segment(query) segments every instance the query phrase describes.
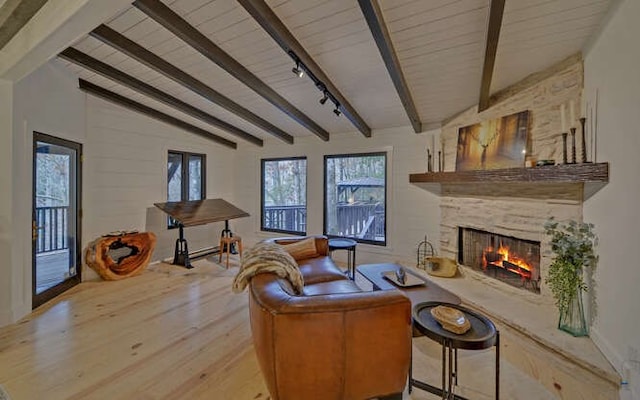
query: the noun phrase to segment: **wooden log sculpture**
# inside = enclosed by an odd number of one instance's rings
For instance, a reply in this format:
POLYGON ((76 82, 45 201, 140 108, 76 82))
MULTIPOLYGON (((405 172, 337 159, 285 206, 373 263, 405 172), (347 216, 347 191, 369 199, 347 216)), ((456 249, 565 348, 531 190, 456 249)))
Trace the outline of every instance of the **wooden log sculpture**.
POLYGON ((85 259, 87 264, 105 280, 120 280, 137 274, 143 271, 148 264, 156 244, 156 236, 151 232, 114 232, 99 238, 90 243, 85 251, 85 259))

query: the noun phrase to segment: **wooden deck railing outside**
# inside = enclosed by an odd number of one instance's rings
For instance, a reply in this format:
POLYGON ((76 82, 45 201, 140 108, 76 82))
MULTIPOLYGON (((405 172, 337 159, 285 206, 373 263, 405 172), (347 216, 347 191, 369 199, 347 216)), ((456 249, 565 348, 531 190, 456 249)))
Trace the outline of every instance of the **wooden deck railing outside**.
POLYGON ((67 235, 69 206, 57 206, 53 207, 36 207, 36 223, 38 234, 36 241, 36 254, 68 249, 68 239, 67 235))

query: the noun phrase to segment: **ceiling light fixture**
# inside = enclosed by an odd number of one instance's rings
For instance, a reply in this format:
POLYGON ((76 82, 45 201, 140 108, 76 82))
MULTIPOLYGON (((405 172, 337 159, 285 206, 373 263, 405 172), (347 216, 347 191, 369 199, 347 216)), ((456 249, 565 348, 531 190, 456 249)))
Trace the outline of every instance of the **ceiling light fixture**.
POLYGON ((313 74, 293 51, 289 49, 288 55, 292 58, 296 65, 291 71, 299 77, 302 77, 306 73, 313 82, 317 89, 322 92, 322 97, 319 101, 320 104, 323 105, 329 100, 335 104, 335 108, 333 112, 336 116, 340 116, 342 113, 340 109, 340 103, 333 94, 329 91, 324 83, 313 74))
POLYGON ((323 94, 323 96, 319 101, 320 104, 324 105, 328 99, 329 98, 328 95, 327 91, 324 91, 323 94))
POLYGON ((292 70, 292 72, 298 76, 300 78, 304 76, 304 72, 303 69, 300 68, 300 62, 298 61, 297 60, 296 65, 292 70))

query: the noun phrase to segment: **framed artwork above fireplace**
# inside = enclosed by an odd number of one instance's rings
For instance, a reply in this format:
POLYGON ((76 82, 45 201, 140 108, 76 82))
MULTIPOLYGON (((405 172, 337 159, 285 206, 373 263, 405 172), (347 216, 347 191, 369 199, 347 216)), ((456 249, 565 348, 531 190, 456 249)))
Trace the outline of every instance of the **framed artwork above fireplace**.
POLYGON ((459 129, 458 134, 456 161, 456 171, 514 168, 524 167, 524 161, 527 150, 530 112, 526 110, 521 112, 463 127, 459 129))

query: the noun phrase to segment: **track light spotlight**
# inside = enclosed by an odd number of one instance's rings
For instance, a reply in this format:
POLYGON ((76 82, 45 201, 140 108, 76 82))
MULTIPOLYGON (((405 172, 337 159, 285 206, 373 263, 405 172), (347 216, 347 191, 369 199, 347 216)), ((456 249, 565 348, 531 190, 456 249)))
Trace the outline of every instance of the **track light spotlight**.
POLYGON ((304 73, 304 72, 300 67, 300 66, 299 62, 296 62, 296 66, 291 71, 299 77, 303 77, 304 73))
POLYGON ((321 105, 325 105, 327 101, 331 101, 335 106, 333 112, 336 116, 340 116, 343 113, 340 109, 341 104, 326 86, 323 82, 319 80, 317 76, 314 75, 313 71, 308 69, 307 67, 291 49, 287 52, 296 65, 292 68, 292 72, 301 78, 307 72, 309 77, 313 82, 318 90, 322 92, 322 98, 318 100, 321 105))
POLYGON ((323 96, 319 101, 320 104, 324 105, 328 99, 328 95, 326 91, 324 91, 323 94, 323 96))

